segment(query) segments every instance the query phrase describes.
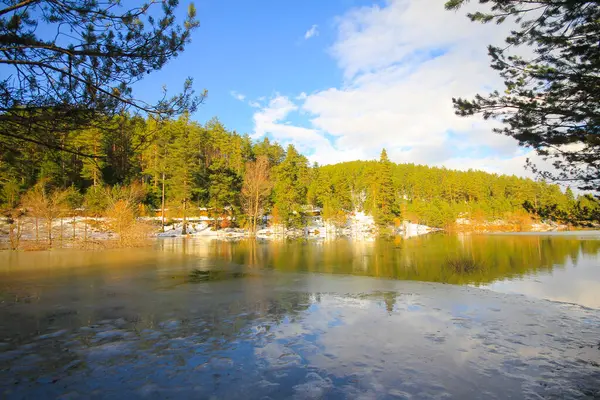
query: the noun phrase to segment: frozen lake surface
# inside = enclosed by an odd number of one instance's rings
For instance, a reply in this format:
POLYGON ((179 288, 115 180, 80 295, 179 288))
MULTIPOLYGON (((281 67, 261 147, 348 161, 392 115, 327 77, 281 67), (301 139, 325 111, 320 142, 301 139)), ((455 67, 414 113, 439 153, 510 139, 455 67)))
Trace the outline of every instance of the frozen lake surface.
POLYGON ((462 236, 436 235, 393 242, 354 243, 346 241, 270 243, 164 240, 151 249, 117 250, 98 252, 59 251, 28 253, 0 253, 0 395, 7 399, 35 398, 355 398, 365 399, 454 398, 592 398, 600 396, 600 257, 600 241, 594 236, 462 236))

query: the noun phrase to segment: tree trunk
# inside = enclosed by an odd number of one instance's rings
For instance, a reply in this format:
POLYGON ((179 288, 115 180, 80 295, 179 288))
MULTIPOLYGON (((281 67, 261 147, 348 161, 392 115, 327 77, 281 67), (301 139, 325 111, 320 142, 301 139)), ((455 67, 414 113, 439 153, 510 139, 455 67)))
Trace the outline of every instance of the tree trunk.
POLYGON ((48 243, 51 247, 52 243, 52 222, 53 222, 52 218, 47 218, 47 229, 48 243))
POLYGON ((17 243, 15 231, 15 222, 11 222, 9 226, 9 239, 11 250, 16 250, 17 248, 17 243))
MULTIPOLYGON (((97 168, 94 167, 93 170, 93 187, 96 188, 97 184, 97 168)), ((94 141, 94 154, 96 157, 97 153, 97 143, 98 142, 94 141)))
POLYGON ((259 212, 259 192, 257 189, 256 193, 255 202, 255 206, 253 220, 253 235, 256 236, 257 228, 257 220, 259 212))
POLYGON ((11 250, 17 250, 19 247, 21 235, 22 225, 19 217, 17 217, 9 224, 9 238, 11 250))
MULTIPOLYGON (((187 224, 186 217, 187 201, 187 197, 185 197, 187 194, 187 185, 188 183, 186 179, 184 179, 183 186, 184 199, 183 202, 183 211, 182 230, 182 234, 185 235, 187 234, 187 224)), ((187 174, 187 169, 186 172, 187 174)))
MULTIPOLYGON (((154 148, 154 168, 155 170, 153 182, 153 187, 156 188, 158 187, 158 174, 156 173, 158 161, 158 157, 157 150, 158 147, 155 143, 154 148)), ((162 175, 163 183, 163 194, 164 192, 164 171, 162 175)))
POLYGON ((86 221, 84 218, 84 239, 83 237, 84 243, 87 242, 87 234, 88 226, 86 221))
POLYGON ((72 239, 75 240, 76 236, 76 217, 77 216, 73 215, 72 222, 72 239))
POLYGON ((165 174, 163 171, 162 176, 162 189, 161 210, 161 224, 162 232, 164 232, 165 222, 165 174))
POLYGON ((187 205, 187 199, 184 199, 183 204, 183 211, 182 230, 182 235, 186 235, 187 233, 186 211, 187 205))

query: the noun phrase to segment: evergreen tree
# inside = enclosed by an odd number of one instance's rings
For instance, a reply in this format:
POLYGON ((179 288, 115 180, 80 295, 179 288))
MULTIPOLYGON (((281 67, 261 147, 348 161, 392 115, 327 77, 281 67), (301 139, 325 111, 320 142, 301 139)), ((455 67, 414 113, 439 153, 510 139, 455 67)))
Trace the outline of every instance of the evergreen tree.
POLYGON ((74 143, 75 146, 79 152, 91 155, 93 157, 83 157, 81 173, 82 178, 92 181, 92 185, 95 187, 102 184, 103 180, 102 174, 102 170, 106 165, 106 155, 102 132, 100 129, 89 128, 91 129, 84 129, 75 136, 74 143))
POLYGON ((145 181, 144 177, 150 177, 150 184, 149 193, 152 199, 151 205, 160 205, 161 224, 161 228, 164 232, 165 221, 166 193, 167 177, 170 172, 169 163, 169 150, 174 139, 174 135, 177 133, 174 128, 174 123, 170 121, 163 121, 159 122, 150 118, 146 125, 146 129, 155 131, 153 143, 145 149, 141 163, 143 177, 141 181, 145 181))
MULTIPOLYGON (((506 40, 508 46, 488 46, 492 69, 498 70, 506 87, 504 93, 495 91, 486 96, 478 95, 473 100, 453 99, 457 114, 463 116, 482 114, 484 118, 497 118, 506 126, 495 131, 514 137, 521 145, 533 148, 543 157, 551 160, 558 173, 547 171, 538 171, 546 178, 565 180, 578 180, 582 189, 600 190, 600 175, 598 169, 600 157, 600 141, 596 140, 600 132, 600 48, 598 44, 600 37, 600 3, 596 0, 479 0, 486 10, 467 14, 472 21, 502 23, 508 19, 517 23, 506 40), (531 51, 519 52, 513 51, 520 46, 529 46, 531 51)), ((445 8, 454 10, 460 8, 467 0, 448 0, 445 8)))
POLYGON ((173 209, 182 217, 182 233, 187 234, 187 218, 193 197, 197 190, 196 177, 199 166, 197 161, 198 157, 197 150, 199 146, 199 130, 197 126, 189 123, 189 116, 185 113, 172 125, 174 139, 169 147, 167 159, 169 182, 168 180, 169 191, 169 195, 173 209))
POLYGON ((302 207, 306 202, 306 193, 307 189, 306 180, 308 176, 308 162, 306 158, 298 153, 293 145, 289 145, 287 149, 285 158, 281 164, 275 168, 275 184, 274 189, 275 207, 277 207, 281 220, 285 227, 299 227, 302 223, 302 207))
POLYGON ((248 137, 228 130, 215 118, 203 126, 189 121, 189 116, 185 115, 176 120, 159 121, 149 117, 146 122, 124 115, 107 122, 127 128, 120 133, 111 127, 108 131, 83 129, 69 136, 67 145, 101 157, 96 162, 92 159, 62 152, 51 152, 39 145, 31 143, 16 150, 0 148, 0 207, 10 210, 18 206, 21 195, 42 179, 50 191, 60 188, 73 188, 85 194, 84 211, 76 211, 90 216, 103 215, 107 209, 106 190, 133 182, 144 183, 147 196, 141 200, 144 205, 163 209, 166 201, 173 216, 184 217, 186 232, 188 218, 194 205, 211 208, 217 226, 222 218, 238 223, 244 215, 238 213, 241 204, 252 223, 256 212, 248 212, 246 195, 252 178, 252 169, 247 166, 264 159, 270 170, 269 179, 275 190, 265 190, 266 195, 259 207, 286 226, 300 226, 305 205, 321 207, 324 219, 338 225, 350 211, 363 211, 374 216, 381 227, 389 226, 398 216, 437 227, 445 227, 458 217, 474 220, 507 220, 526 211, 537 218, 586 224, 599 216, 598 207, 590 197, 575 197, 570 189, 563 193, 557 186, 518 177, 490 174, 480 171, 457 171, 419 165, 391 163, 384 152, 380 161, 355 161, 309 168, 307 160, 291 146, 286 154, 277 143, 265 140, 252 144, 248 137), (146 137, 152 139, 146 146, 140 145, 146 137))
POLYGON ((285 150, 277 143, 273 143, 266 137, 260 142, 256 143, 253 147, 253 152, 256 157, 262 156, 266 156, 269 161, 271 167, 278 165, 282 162, 285 157, 285 150))
POLYGON ((128 111, 166 117, 195 108, 201 99, 193 96, 190 78, 186 81, 183 93, 170 98, 164 98, 153 105, 133 98, 132 86, 150 72, 159 70, 170 60, 178 55, 189 41, 191 33, 199 24, 193 4, 189 6, 187 17, 181 24, 175 16, 178 1, 153 2, 137 7, 119 0, 95 1, 66 0, 60 1, 35 1, 4 1, 0 11, 0 45, 4 49, 0 62, 7 69, 0 80, 3 94, 0 98, 3 122, 0 126, 0 139, 7 145, 20 147, 27 143, 33 143, 57 150, 87 156, 63 140, 69 133, 84 128, 106 126, 104 119, 128 111))
POLYGON ((209 203, 212 213, 214 219, 215 227, 218 228, 222 216, 226 217, 225 221, 233 221, 239 209, 239 194, 241 190, 242 180, 240 176, 232 169, 225 166, 225 163, 223 159, 214 161, 210 168, 209 203))
POLYGON ((377 180, 376 192, 374 197, 375 199, 374 218, 376 223, 381 229, 389 226, 399 214, 400 212, 393 182, 392 165, 388 158, 386 150, 383 149, 380 156, 377 180))

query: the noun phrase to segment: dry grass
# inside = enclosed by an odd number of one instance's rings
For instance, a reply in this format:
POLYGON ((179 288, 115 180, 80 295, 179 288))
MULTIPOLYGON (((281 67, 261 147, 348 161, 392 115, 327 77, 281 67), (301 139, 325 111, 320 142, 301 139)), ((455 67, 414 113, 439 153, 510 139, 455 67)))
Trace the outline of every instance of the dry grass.
POLYGON ((531 230, 534 220, 527 212, 518 210, 517 211, 504 214, 503 219, 487 220, 480 215, 474 215, 469 219, 469 223, 455 224, 451 225, 447 230, 451 232, 471 232, 476 233, 499 232, 519 232, 531 230))
POLYGON ((19 248, 24 251, 45 251, 50 249, 51 247, 52 246, 45 241, 40 241, 28 240, 26 241, 22 241, 20 242, 20 246, 19 248))

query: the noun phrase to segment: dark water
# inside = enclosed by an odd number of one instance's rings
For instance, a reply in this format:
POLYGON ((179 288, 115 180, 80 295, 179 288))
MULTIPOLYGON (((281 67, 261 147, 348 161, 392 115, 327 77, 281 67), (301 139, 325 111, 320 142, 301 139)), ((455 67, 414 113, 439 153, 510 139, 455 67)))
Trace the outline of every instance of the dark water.
POLYGON ((600 236, 591 233, 570 235, 429 236, 395 241, 357 242, 230 242, 199 240, 161 240, 153 249, 113 250, 98 252, 61 251, 22 253, 0 252, 0 398, 421 398, 594 398, 600 395, 600 236))

